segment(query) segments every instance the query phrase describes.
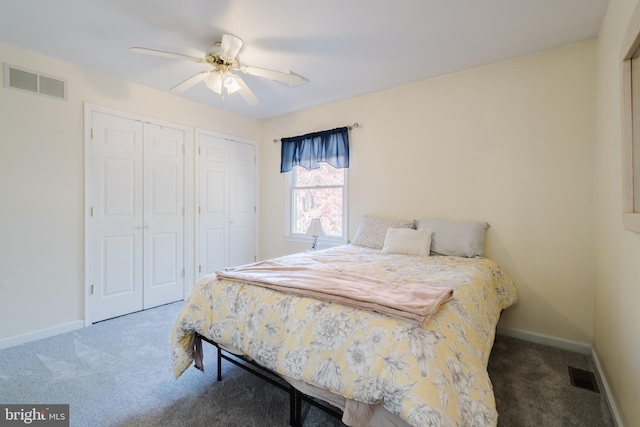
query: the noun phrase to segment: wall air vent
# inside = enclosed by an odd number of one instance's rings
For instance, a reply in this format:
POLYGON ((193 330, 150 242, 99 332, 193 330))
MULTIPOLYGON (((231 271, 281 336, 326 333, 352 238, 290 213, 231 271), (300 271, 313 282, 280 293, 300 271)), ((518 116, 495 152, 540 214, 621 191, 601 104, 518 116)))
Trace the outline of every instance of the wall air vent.
POLYGON ((4 64, 4 87, 30 92, 60 99, 67 100, 67 84, 65 80, 50 76, 44 75, 40 73, 16 67, 8 64, 4 64))

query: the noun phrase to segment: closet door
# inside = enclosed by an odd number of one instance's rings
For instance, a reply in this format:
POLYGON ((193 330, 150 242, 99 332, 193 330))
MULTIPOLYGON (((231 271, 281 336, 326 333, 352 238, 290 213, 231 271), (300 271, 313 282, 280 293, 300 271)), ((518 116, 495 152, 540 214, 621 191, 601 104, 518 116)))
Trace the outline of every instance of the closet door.
POLYGON ((183 254, 184 228, 184 155, 183 151, 184 141, 184 131, 146 123, 144 127, 144 179, 143 264, 143 308, 146 309, 182 299, 184 286, 183 254))
POLYGON ((227 168, 228 151, 226 141, 220 138, 205 134, 198 134, 199 152, 198 159, 199 203, 197 208, 198 220, 198 230, 199 264, 196 277, 199 278, 229 265, 229 254, 227 249, 229 245, 229 211, 228 207, 229 193, 229 182, 227 168))
POLYGON ((252 144, 240 143, 234 143, 229 151, 229 235, 229 265, 234 266, 249 263, 255 261, 255 238, 256 194, 255 187, 256 177, 255 148, 252 144))
POLYGON ((143 302, 143 185, 143 123, 94 111, 92 115, 92 132, 90 169, 88 176, 89 193, 91 198, 88 259, 86 260, 91 282, 91 318, 93 322, 140 310, 143 302))
POLYGON ((196 209, 198 215, 197 228, 198 247, 197 252, 198 265, 196 275, 198 279, 225 267, 249 263, 255 260, 256 176, 255 147, 251 144, 233 141, 200 131, 197 135, 198 149, 198 205, 196 209))
POLYGON ((87 232, 88 242, 86 254, 87 276, 90 285, 89 298, 89 319, 94 322, 180 300, 184 294, 184 131, 98 111, 91 111, 92 138, 88 148, 86 180, 89 211, 87 232))

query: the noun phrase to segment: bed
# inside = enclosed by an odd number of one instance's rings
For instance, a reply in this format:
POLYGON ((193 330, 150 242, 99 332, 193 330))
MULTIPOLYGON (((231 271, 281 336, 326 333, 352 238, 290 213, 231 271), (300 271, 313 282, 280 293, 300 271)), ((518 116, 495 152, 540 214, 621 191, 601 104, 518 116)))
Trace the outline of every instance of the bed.
POLYGON ((446 299, 423 321, 416 321, 353 305, 271 289, 258 284, 211 275, 198 282, 176 321, 172 335, 172 363, 175 377, 180 376, 199 357, 196 344, 200 336, 234 353, 243 355, 278 375, 303 393, 319 398, 343 410, 342 422, 351 426, 496 426, 498 417, 491 384, 486 367, 495 336, 495 328, 502 311, 516 302, 517 296, 511 277, 496 263, 488 258, 404 253, 388 250, 386 245, 381 248, 353 244, 289 255, 274 260, 278 265, 320 268, 340 273, 370 277, 401 287, 405 285, 452 289, 451 299, 446 299))

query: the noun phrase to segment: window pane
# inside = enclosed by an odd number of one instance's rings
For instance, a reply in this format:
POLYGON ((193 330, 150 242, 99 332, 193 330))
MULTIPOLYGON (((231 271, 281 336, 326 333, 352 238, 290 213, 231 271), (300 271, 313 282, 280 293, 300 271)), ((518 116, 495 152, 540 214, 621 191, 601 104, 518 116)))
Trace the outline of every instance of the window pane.
POLYGON ((295 178, 294 181, 294 186, 298 187, 303 186, 330 185, 343 185, 344 181, 344 169, 338 169, 326 163, 320 163, 320 168, 309 171, 299 166, 294 167, 295 178))
POLYGON ((320 218, 326 235, 340 237, 342 236, 342 226, 343 214, 342 210, 343 196, 343 188, 333 188, 329 189, 306 189, 294 190, 294 207, 293 218, 295 219, 292 232, 305 234, 313 218, 320 218))

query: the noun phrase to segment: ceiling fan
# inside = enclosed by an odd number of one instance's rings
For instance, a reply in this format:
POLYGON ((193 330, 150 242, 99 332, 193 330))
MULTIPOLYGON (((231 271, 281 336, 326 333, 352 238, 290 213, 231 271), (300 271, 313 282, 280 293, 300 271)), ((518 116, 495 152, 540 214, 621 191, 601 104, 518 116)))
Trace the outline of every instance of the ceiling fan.
POLYGON ((209 64, 213 68, 197 73, 170 89, 171 93, 179 93, 203 81, 207 87, 223 97, 225 92, 230 95, 237 92, 250 105, 257 105, 259 100, 242 79, 237 72, 269 79, 291 87, 305 83, 307 79, 293 72, 284 72, 244 65, 239 62, 237 55, 244 43, 242 39, 230 34, 224 34, 221 41, 213 46, 202 58, 176 53, 140 47, 131 47, 129 51, 146 54, 209 64))

